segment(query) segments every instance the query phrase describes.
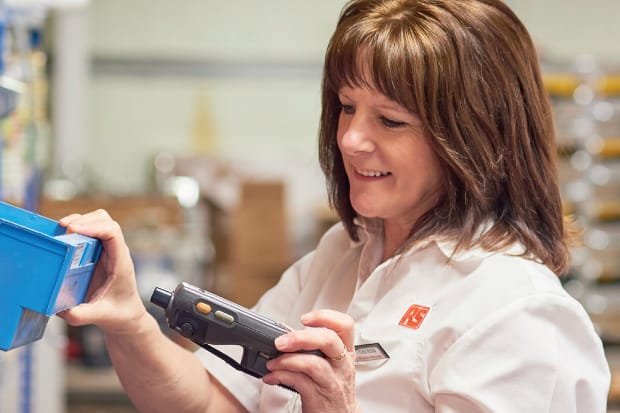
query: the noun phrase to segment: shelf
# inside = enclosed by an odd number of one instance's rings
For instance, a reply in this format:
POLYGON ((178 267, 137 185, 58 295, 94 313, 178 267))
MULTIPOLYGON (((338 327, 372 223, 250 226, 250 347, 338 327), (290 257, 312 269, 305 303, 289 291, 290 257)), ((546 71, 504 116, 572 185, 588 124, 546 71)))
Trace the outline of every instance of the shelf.
MULTIPOLYGON (((116 374, 111 367, 99 368, 89 368, 73 364, 68 364, 67 369, 66 394, 66 399, 68 407, 68 413, 76 413, 82 410, 74 410, 85 408, 89 406, 98 408, 105 407, 114 407, 114 413, 118 407, 124 409, 123 412, 136 412, 125 392, 124 392, 116 374)), ((88 410, 91 413, 93 413, 98 410, 88 410)), ((105 411, 110 412, 107 408, 105 411)))

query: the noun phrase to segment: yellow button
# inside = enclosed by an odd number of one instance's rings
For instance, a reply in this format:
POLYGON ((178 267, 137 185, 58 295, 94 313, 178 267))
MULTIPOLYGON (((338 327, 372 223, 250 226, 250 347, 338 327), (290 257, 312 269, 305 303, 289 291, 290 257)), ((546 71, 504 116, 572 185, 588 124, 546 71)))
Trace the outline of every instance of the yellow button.
POLYGON ((205 314, 209 314, 212 310, 211 306, 208 304, 203 302, 199 302, 198 304, 197 302, 196 309, 197 311, 205 314))

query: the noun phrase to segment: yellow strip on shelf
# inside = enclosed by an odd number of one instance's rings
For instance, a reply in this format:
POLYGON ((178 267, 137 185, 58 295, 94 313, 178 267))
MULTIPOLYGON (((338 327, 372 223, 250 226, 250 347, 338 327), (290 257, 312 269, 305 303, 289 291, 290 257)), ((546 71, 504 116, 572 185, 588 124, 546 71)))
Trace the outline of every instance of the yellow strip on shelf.
POLYGON ((579 80, 576 75, 567 73, 545 73, 543 76, 543 83, 548 93, 553 96, 571 96, 579 84, 579 80))

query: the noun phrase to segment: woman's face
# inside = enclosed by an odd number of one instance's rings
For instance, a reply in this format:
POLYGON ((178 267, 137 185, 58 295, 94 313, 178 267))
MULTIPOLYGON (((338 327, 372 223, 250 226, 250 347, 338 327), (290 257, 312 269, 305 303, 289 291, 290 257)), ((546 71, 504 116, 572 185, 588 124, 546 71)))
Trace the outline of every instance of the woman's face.
POLYGON ((431 147, 419 117, 373 89, 345 86, 340 89, 339 96, 342 108, 339 118, 337 139, 350 184, 350 199, 353 207, 361 216, 383 218, 387 222, 409 228, 427 211, 435 205, 442 190, 442 170, 439 161, 431 147))

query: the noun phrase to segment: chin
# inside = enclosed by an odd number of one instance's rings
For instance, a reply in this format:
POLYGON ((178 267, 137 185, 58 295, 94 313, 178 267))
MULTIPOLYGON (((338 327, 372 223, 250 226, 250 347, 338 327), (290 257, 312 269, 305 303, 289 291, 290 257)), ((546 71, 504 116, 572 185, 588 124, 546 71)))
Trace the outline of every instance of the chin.
POLYGON ((365 194, 361 196, 351 196, 350 199, 351 205, 358 215, 369 218, 373 218, 382 217, 385 210, 385 206, 380 203, 378 205, 377 200, 381 198, 377 195, 373 196, 365 194))
POLYGON ((381 217, 381 214, 374 208, 370 208, 366 206, 359 207, 354 204, 353 205, 354 209, 358 215, 367 218, 377 218, 381 217))

